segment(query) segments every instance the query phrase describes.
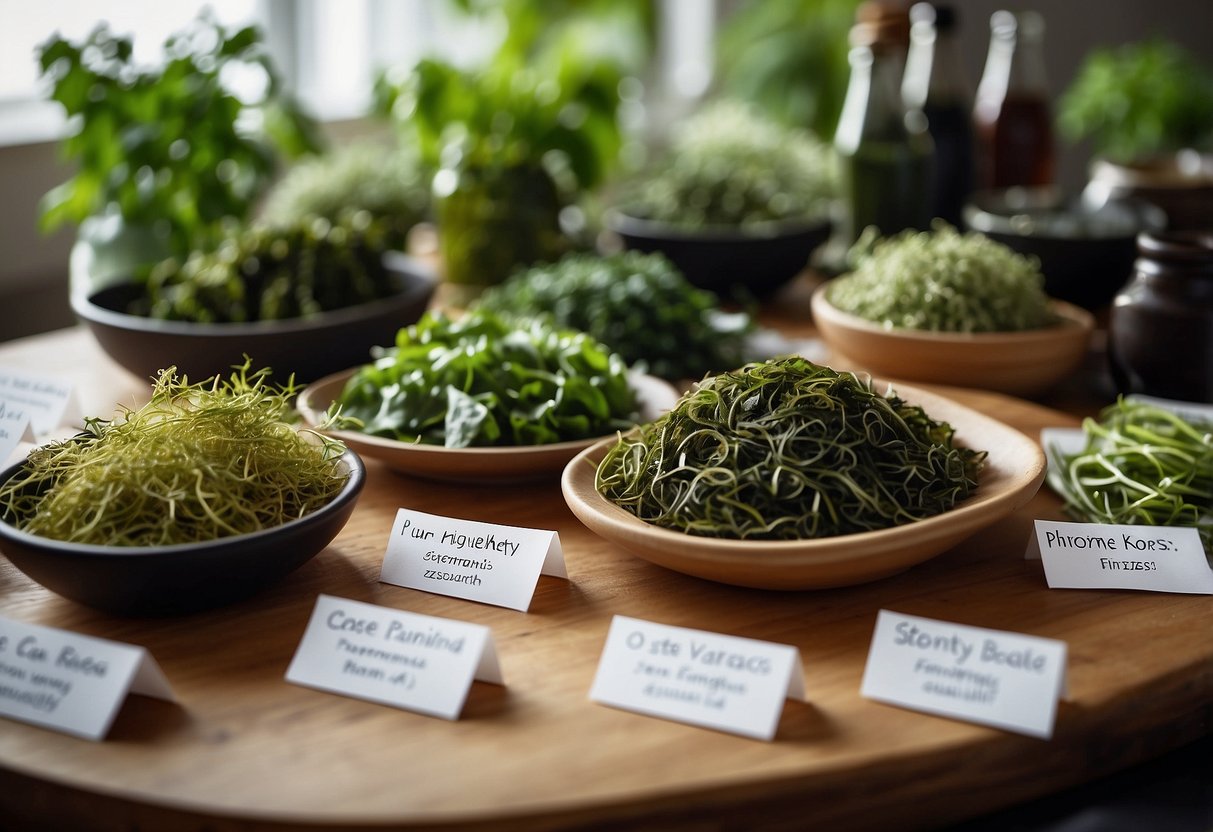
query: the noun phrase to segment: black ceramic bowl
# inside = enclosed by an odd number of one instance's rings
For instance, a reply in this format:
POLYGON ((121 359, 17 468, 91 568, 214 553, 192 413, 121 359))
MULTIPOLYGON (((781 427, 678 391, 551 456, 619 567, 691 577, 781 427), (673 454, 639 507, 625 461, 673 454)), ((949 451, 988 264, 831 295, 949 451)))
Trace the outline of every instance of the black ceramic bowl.
POLYGON ((129 303, 143 294, 142 287, 131 282, 112 285, 86 296, 73 292, 72 307, 108 355, 132 373, 144 378, 154 378, 170 364, 194 381, 229 372, 249 355, 255 368, 268 367, 283 381, 292 371, 299 382, 309 381, 369 360, 372 346, 394 344, 397 330, 415 322, 425 312, 436 286, 436 277, 422 262, 395 252, 384 259, 398 286, 398 292, 384 299, 323 313, 314 317, 250 323, 209 324, 160 320, 126 313, 129 303))
MULTIPOLYGON (((306 516, 271 529, 199 543, 146 547, 124 547, 76 544, 44 538, 18 530, 5 519, 0 517, 0 549, 19 570, 52 592, 85 605, 119 615, 161 615, 187 613, 243 599, 293 571, 324 549, 347 523, 365 482, 365 466, 353 451, 347 450, 341 460, 350 476, 342 489, 328 504, 306 516)), ((0 473, 0 486, 21 473, 23 461, 0 473)))
POLYGON ((1136 253, 1136 240, 1138 232, 1161 230, 1166 224, 1166 215, 1155 206, 1144 203, 1111 202, 1097 208, 1081 204, 1067 205, 1054 188, 1033 189, 1013 188, 1008 190, 977 192, 964 209, 964 219, 967 226, 1021 253, 1037 257, 1045 280, 1045 291, 1050 296, 1095 311, 1107 306, 1130 277, 1136 253))
POLYGON ((687 230, 665 223, 638 218, 618 211, 611 211, 605 217, 607 228, 619 235, 627 249, 664 253, 692 284, 727 298, 745 291, 757 297, 768 297, 805 269, 814 250, 828 239, 832 227, 828 219, 795 223, 777 223, 745 229, 720 227, 700 230, 687 230))

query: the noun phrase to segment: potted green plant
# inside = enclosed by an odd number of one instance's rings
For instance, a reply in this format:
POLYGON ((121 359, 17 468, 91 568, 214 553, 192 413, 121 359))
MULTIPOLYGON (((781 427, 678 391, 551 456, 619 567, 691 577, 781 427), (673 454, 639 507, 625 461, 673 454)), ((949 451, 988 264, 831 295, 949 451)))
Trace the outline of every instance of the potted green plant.
POLYGON ((165 41, 163 65, 147 68, 134 63, 132 39, 114 34, 103 23, 79 44, 54 35, 37 50, 42 74, 50 83, 50 97, 63 106, 73 132, 61 142, 62 156, 76 165, 74 175, 43 197, 41 223, 46 231, 68 222, 80 223, 79 241, 73 253, 73 280, 82 290, 141 273, 165 256, 180 256, 218 240, 225 226, 244 220, 272 180, 280 154, 316 150, 320 142, 310 122, 286 95, 255 27, 228 29, 203 13, 190 27, 165 41), (226 80, 239 71, 253 83, 243 97, 230 89, 226 80))
POLYGON ((837 165, 832 150, 808 130, 785 127, 737 100, 723 99, 710 103, 684 123, 652 165, 622 185, 614 209, 607 213, 607 222, 629 248, 665 253, 693 284, 724 294, 767 295, 805 268, 814 249, 829 237, 831 209, 839 189, 837 165))
POLYGON ((636 71, 650 22, 644 3, 538 4, 507 0, 471 5, 496 11, 505 24, 504 38, 485 65, 468 71, 437 60, 422 60, 403 78, 385 75, 376 86, 378 109, 419 142, 425 160, 434 165, 434 210, 450 300, 459 304, 473 299, 484 286, 502 282, 516 267, 556 259, 573 245, 563 230, 564 209, 602 181, 624 142, 618 118, 621 82, 636 71))
POLYGON ((616 120, 618 74, 607 64, 552 76, 524 67, 499 64, 469 72, 440 61, 420 61, 403 83, 382 82, 379 90, 380 106, 402 121, 404 128, 415 130, 424 158, 437 169, 433 182, 434 209, 443 263, 454 303, 470 300, 485 286, 501 282, 518 266, 556 259, 570 246, 560 226, 560 213, 577 192, 599 183, 621 142, 616 120))
POLYGON ((1058 118, 1060 131, 1071 140, 1090 140, 1095 156, 1091 168, 1091 181, 1083 197, 1099 205, 1114 198, 1137 197, 1159 204, 1167 213, 1172 227, 1206 226, 1213 207, 1213 158, 1207 153, 1213 146, 1213 70, 1171 41, 1159 38, 1089 53, 1059 103, 1058 118))

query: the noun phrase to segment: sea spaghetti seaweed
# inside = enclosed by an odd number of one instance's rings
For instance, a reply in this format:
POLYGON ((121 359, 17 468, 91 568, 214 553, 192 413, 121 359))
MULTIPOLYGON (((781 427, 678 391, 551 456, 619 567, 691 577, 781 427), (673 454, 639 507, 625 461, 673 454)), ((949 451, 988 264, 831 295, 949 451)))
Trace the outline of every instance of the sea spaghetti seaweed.
POLYGON ((1120 525, 1196 527, 1208 555, 1213 563, 1213 421, 1172 411, 1142 400, 1122 399, 1102 411, 1098 417, 1084 420, 1085 447, 1075 453, 1065 454, 1053 449, 1054 459, 1048 470, 1049 485, 1063 497, 1067 514, 1079 521, 1120 525))
POLYGON ((0 489, 0 514, 19 529, 38 536, 78 543, 128 547, 168 545, 204 541, 275 527, 320 508, 339 492, 349 475, 338 464, 344 445, 287 424, 294 384, 276 387, 268 383, 268 369, 250 373, 247 362, 227 379, 191 384, 173 368, 163 371, 155 383, 149 403, 137 409, 122 409, 114 420, 87 419, 83 434, 33 450, 20 474, 0 489))
POLYGON ((668 414, 621 437, 597 467, 596 483, 599 493, 644 521, 693 535, 724 538, 789 540, 824 537, 885 528, 940 514, 973 493, 986 453, 953 444, 953 428, 894 395, 882 396, 862 379, 795 357, 748 365, 740 370, 707 379, 689 393, 668 414))

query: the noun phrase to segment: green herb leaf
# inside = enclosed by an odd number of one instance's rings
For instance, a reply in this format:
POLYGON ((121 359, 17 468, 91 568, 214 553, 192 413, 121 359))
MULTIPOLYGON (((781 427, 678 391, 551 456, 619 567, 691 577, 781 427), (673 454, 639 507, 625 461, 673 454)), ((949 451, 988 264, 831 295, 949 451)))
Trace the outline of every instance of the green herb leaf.
POLYGON ((636 401, 623 359, 584 333, 561 329, 541 320, 510 322, 486 310, 474 310, 459 321, 433 311, 398 334, 395 348, 388 350, 374 363, 358 369, 338 398, 342 414, 361 423, 364 433, 454 448, 501 445, 537 445, 605 435, 632 425, 636 416, 636 401))
POLYGON ((755 329, 749 314, 723 314, 714 295, 691 285, 665 256, 632 251, 605 257, 572 253, 554 264, 540 265, 517 273, 503 284, 488 290, 478 302, 480 307, 503 314, 521 317, 546 316, 557 325, 586 332, 620 354, 627 363, 668 379, 699 378, 708 372, 733 368, 743 363, 745 337, 755 329))

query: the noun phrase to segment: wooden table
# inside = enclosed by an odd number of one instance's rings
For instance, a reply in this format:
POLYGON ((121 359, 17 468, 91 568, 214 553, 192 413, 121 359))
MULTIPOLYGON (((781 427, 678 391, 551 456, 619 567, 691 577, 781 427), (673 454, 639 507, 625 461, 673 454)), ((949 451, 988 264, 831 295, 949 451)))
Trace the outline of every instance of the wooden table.
MULTIPOLYGON (((194 616, 146 620, 109 617, 51 595, 0 558, 0 609, 9 617, 145 646, 155 656, 176 691, 177 705, 132 695, 105 741, 94 743, 14 722, 0 721, 0 817, 5 828, 218 830, 305 829, 808 828, 926 828, 967 818, 1115 771, 1211 733, 1213 715, 1213 605, 1207 597, 1135 592, 1048 590, 1039 563, 1022 559, 1032 518, 1061 519, 1058 499, 1043 490, 1026 507, 931 562, 877 583, 828 591, 777 593, 719 585, 662 570, 592 535, 567 510, 556 481, 504 488, 445 485, 407 479, 368 461, 369 484, 349 524, 328 549, 284 581, 247 602, 194 616), (881 609, 1066 640, 1069 647, 1069 698, 1060 706, 1054 738, 1048 742, 878 704, 858 695, 876 614, 881 609), (796 645, 803 657, 809 703, 787 702, 775 741, 766 743, 602 707, 587 696, 611 617, 617 614, 796 645), (461 720, 450 722, 288 684, 282 679, 319 592, 491 627, 507 685, 474 684, 461 720), (571 580, 541 577, 529 614, 379 584, 377 576, 393 515, 400 506, 470 519, 555 529, 560 535, 571 580)), ((83 331, 69 330, 0 345, 0 362, 65 374, 76 383, 86 415, 104 415, 139 396, 140 383, 104 358, 83 331)), ((1060 411, 994 394, 955 390, 953 396, 1034 436, 1041 427, 1076 423, 1060 411)))

